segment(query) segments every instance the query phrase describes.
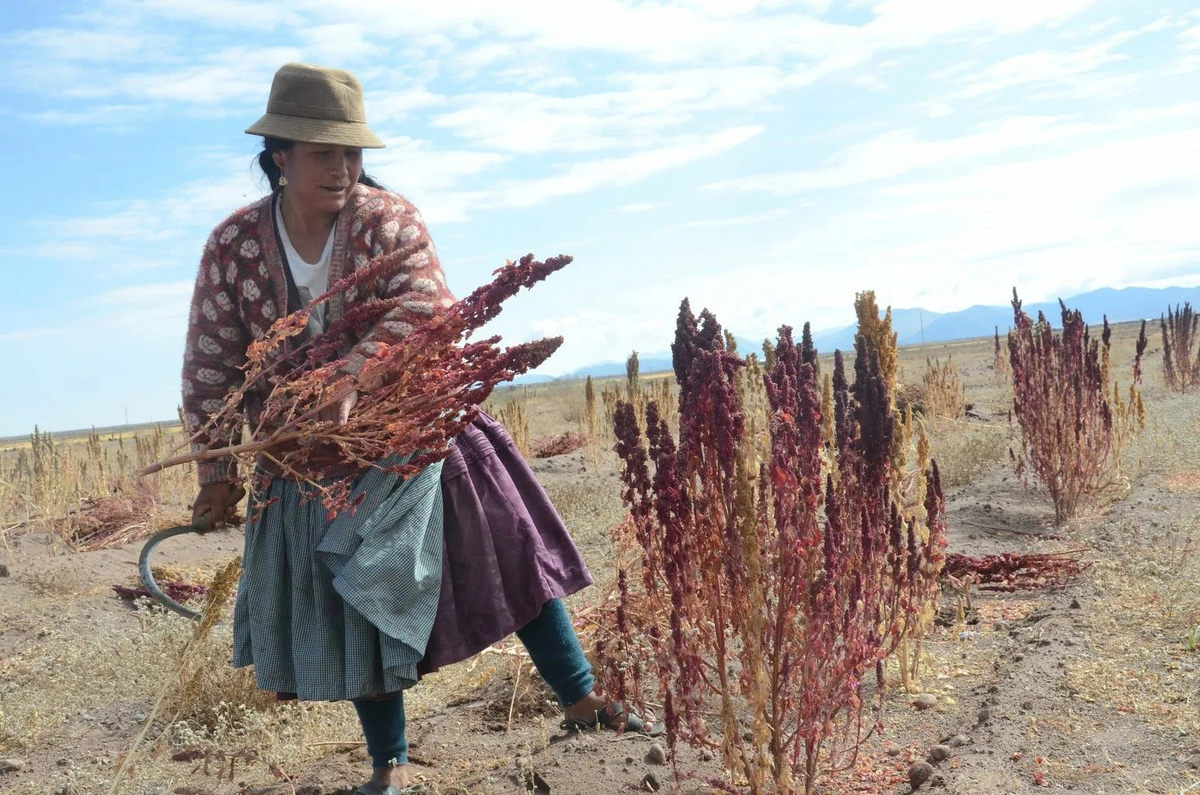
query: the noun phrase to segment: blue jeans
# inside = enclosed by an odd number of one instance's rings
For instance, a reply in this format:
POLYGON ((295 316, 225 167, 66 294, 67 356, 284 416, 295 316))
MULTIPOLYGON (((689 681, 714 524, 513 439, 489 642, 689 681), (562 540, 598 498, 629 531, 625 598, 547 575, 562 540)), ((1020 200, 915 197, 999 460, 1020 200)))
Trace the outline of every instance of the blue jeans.
MULTIPOLYGON (((585 656, 563 602, 557 599, 546 603, 538 617, 516 633, 528 652, 538 672, 551 688, 563 707, 568 707, 584 698, 593 690, 595 684, 591 666, 585 656)), ((354 701, 373 764, 377 768, 406 764, 408 760, 403 693, 389 698, 354 701)))

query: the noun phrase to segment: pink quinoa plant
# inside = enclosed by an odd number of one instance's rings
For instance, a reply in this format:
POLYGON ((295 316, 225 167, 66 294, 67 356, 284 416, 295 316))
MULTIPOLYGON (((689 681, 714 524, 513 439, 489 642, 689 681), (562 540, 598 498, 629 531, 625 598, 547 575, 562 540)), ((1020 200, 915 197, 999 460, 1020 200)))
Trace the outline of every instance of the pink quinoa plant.
POLYGON ((840 353, 835 356, 833 379, 836 440, 826 438, 816 353, 808 333, 797 347, 788 326, 780 330, 770 370, 762 374, 770 406, 770 455, 755 460, 736 377, 744 362, 727 348, 717 319, 706 310, 696 319, 685 299, 679 315, 672 356, 680 389, 677 440, 652 402, 647 409, 646 445, 629 404, 619 405, 615 421, 629 521, 622 534, 636 549, 640 577, 622 570, 617 627, 600 649, 605 673, 613 690, 636 700, 644 688, 661 701, 671 747, 681 742, 719 747, 731 781, 753 793, 813 791, 821 773, 850 766, 870 724, 863 711, 872 699, 880 710, 885 684, 883 662, 918 625, 918 618, 935 596, 945 546, 943 501, 935 463, 923 476, 921 506, 901 506, 894 500, 893 443, 897 420, 877 355, 860 346, 851 385, 840 353))
POLYGON ((1144 409, 1138 387, 1142 378, 1141 360, 1147 345, 1144 321, 1136 347, 1129 400, 1123 401, 1118 389, 1110 384, 1111 329, 1105 317, 1100 341, 1092 338, 1080 311, 1068 309, 1060 300, 1062 328, 1057 334, 1042 312, 1036 322, 1023 310, 1015 288, 1013 294, 1014 326, 1007 336, 1014 394, 1010 422, 1014 439, 1009 453, 1017 472, 1028 484, 1034 480, 1048 493, 1055 510, 1055 524, 1061 524, 1075 515, 1083 500, 1094 498, 1111 480, 1112 471, 1119 466, 1119 449, 1132 430, 1139 430, 1144 422, 1144 409))

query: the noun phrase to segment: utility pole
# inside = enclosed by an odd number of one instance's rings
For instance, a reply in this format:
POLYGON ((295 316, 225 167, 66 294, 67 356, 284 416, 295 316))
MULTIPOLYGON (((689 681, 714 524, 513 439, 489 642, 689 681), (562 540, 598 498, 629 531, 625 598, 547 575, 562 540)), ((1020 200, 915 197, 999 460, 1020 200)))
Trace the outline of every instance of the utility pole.
POLYGON ((924 328, 923 317, 923 309, 919 309, 920 328, 921 334, 921 342, 922 348, 925 344, 924 328))

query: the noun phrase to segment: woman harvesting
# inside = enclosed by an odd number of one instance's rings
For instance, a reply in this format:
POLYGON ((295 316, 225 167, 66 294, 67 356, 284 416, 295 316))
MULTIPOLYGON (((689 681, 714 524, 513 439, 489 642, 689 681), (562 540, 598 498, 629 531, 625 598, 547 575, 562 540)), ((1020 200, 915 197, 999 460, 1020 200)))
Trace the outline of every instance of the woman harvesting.
MULTIPOLYGON (((311 445, 309 467, 327 478, 353 478, 348 509, 331 515, 315 496, 323 483, 286 476, 269 455, 258 462, 270 485, 251 502, 234 623, 234 666, 254 665, 258 687, 305 700, 351 700, 358 712, 374 770, 361 795, 394 795, 409 786, 403 694, 425 672, 461 660, 516 632, 564 707, 564 727, 648 730, 641 720, 594 692, 594 679, 561 599, 591 584, 590 574, 555 510, 502 426, 482 413, 453 440, 450 455, 402 478, 384 460, 368 468, 340 454, 337 444, 311 445)), ((273 192, 236 212, 214 229, 202 257, 194 293, 183 374, 184 418, 198 450, 230 447, 239 428, 211 422, 233 390, 241 389, 250 345, 265 338, 274 321, 307 305, 338 282, 388 255, 404 255, 402 267, 387 280, 363 281, 315 306, 296 344, 316 337, 373 301, 386 301, 387 311, 345 349, 327 352, 339 365, 330 375, 320 419, 334 426, 348 422, 361 399, 381 385, 371 359, 455 304, 420 213, 408 201, 383 189, 362 171, 362 150, 385 146, 366 124, 361 84, 347 71, 288 63, 275 74, 265 115, 246 131, 265 138, 259 162, 273 192)), ((225 521, 242 492, 233 459, 210 459, 199 464, 200 491, 193 507, 193 523, 225 521)), ((241 398, 254 433, 270 432, 257 418, 268 395, 249 387, 241 398)))

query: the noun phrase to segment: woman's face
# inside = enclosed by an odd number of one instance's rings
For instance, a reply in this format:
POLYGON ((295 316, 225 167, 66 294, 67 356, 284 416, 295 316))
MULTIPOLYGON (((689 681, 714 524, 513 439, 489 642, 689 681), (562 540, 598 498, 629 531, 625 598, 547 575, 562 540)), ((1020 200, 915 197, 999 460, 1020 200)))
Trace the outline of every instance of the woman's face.
POLYGON ((285 190, 290 199, 302 211, 317 213, 337 214, 345 206, 351 190, 358 180, 362 170, 362 148, 337 145, 315 144, 297 142, 287 152, 276 152, 274 157, 287 179, 285 190))

